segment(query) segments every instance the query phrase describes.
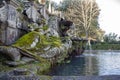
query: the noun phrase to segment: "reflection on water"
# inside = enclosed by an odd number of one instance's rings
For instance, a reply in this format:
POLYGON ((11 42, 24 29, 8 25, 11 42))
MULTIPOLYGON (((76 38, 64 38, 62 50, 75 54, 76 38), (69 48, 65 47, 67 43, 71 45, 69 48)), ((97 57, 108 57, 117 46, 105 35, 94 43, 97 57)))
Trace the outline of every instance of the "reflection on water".
POLYGON ((89 52, 85 52, 83 55, 77 56, 76 57, 72 59, 70 63, 63 64, 56 67, 54 67, 56 68, 52 70, 50 74, 52 75, 65 76, 72 76, 70 75, 74 76, 87 75, 120 75, 120 52, 112 51, 113 52, 109 51, 94 51, 94 53, 93 51, 90 55, 89 52))
POLYGON ((98 61, 99 65, 98 63, 99 67, 98 65, 99 69, 99 74, 101 75, 105 75, 112 74, 110 75, 115 74, 120 74, 120 52, 104 52, 104 54, 97 56, 98 61))

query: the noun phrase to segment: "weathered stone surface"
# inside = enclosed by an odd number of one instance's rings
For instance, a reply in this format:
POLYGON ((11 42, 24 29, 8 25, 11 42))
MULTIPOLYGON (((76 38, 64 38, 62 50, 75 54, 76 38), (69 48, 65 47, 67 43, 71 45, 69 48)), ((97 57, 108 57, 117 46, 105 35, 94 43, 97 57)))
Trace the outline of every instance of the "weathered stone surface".
POLYGON ((34 59, 27 57, 22 57, 20 61, 5 61, 5 65, 6 64, 10 66, 17 66, 22 65, 35 61, 34 59))
POLYGON ((44 48, 44 51, 48 51, 51 47, 52 46, 46 46, 48 47, 44 48))
POLYGON ((39 36, 37 39, 37 36, 31 45, 31 48, 34 48, 37 44, 39 41, 39 36))
POLYGON ((1 53, 6 55, 7 56, 12 60, 15 61, 19 61, 21 56, 19 50, 15 48, 12 47, 0 46, 0 51, 1 53))
POLYGON ((72 48, 72 41, 69 39, 68 38, 64 44, 65 49, 68 50, 71 48, 72 48))
POLYGON ((25 62, 26 63, 32 62, 35 61, 33 58, 26 57, 22 57, 21 61, 25 62))
POLYGON ((77 30, 74 24, 74 22, 72 26, 70 26, 70 28, 67 32, 68 36, 72 38, 73 37, 77 37, 77 30))
POLYGON ((1 80, 120 80, 120 76, 118 75, 112 75, 98 76, 35 76, 37 75, 31 76, 21 76, 11 77, 13 76, 9 77, 6 73, 4 76, 0 77, 1 80))
POLYGON ((44 56, 44 59, 46 56, 49 57, 53 57, 58 54, 60 53, 60 49, 59 48, 61 45, 62 44, 60 38, 56 37, 57 36, 52 36, 48 37, 48 36, 41 34, 38 32, 32 31, 34 32, 31 32, 19 39, 13 46, 18 47, 16 48, 20 49, 20 51, 23 55, 34 58, 38 57, 37 58, 37 59, 44 56), (33 42, 37 42, 34 44, 33 46, 33 42), (46 55, 50 55, 51 56, 48 56, 46 55), (40 56, 41 55, 43 56, 40 56))
POLYGON ((50 16, 48 22, 49 28, 51 28, 55 30, 57 32, 59 32, 59 28, 58 23, 59 20, 58 20, 57 16, 50 16))
POLYGON ((24 65, 26 63, 23 61, 6 61, 5 64, 9 66, 14 67, 21 65, 24 65))
POLYGON ((59 55, 60 53, 60 49, 58 47, 54 47, 56 48, 53 48, 49 50, 45 53, 40 55, 41 57, 48 58, 52 58, 56 55, 59 55))
POLYGON ((26 69, 16 69, 14 70, 9 72, 0 77, 1 80, 39 80, 41 79, 37 76, 33 74, 33 73, 26 69))
POLYGON ((21 16, 19 15, 22 15, 18 13, 16 9, 16 7, 14 7, 14 6, 10 4, 7 4, 1 8, 0 9, 0 22, 1 20, 0 28, 1 32, 0 33, 1 37, 0 35, 0 42, 5 45, 10 45, 16 41, 19 37, 21 37, 22 34, 26 32, 24 28, 22 27, 22 23, 21 16))
POLYGON ((6 14, 7 14, 6 10, 6 6, 2 6, 4 7, 0 8, 0 19, 3 23, 4 22, 7 20, 6 14))
POLYGON ((14 69, 13 71, 13 75, 17 76, 22 75, 27 75, 31 73, 26 69, 20 68, 17 69, 14 69))
POLYGON ((35 7, 34 6, 30 6, 26 11, 26 13, 28 17, 28 18, 33 20, 33 22, 36 22, 38 20, 39 16, 39 15, 35 7), (31 16, 31 14, 32 14, 32 15, 31 16))
MULTIPOLYGON (((50 63, 50 59, 53 62, 59 62, 65 58, 68 54, 67 53, 72 46, 72 42, 70 39, 66 39, 63 43, 60 37, 60 33, 62 33, 58 25, 58 21, 59 21, 57 16, 49 15, 48 17, 48 14, 46 10, 46 5, 37 5, 31 0, 27 1, 23 1, 23 4, 25 4, 24 9, 21 9, 20 5, 19 7, 16 7, 10 4, 6 4, 4 7, 0 8, 0 19, 2 24, 0 24, 0 34, 2 37, 0 36, 0 44, 2 41, 3 45, 11 45, 15 47, 16 48, 11 47, 3 48, 0 47, 0 51, 5 54, 9 56, 13 61, 8 61, 5 63, 11 66, 16 66, 27 63, 35 60, 31 59, 32 58, 41 62, 41 63, 50 63), (27 35, 22 36, 24 31, 29 31, 27 35), (32 57, 30 58, 22 57, 22 59, 20 59, 20 52, 22 56, 32 57), (19 8, 20 6, 21 10, 19 10, 19 8), (9 11, 8 9, 9 7, 9 11), (6 14, 3 14, 4 13, 6 14), (24 27, 25 26, 27 27, 24 27), (18 39, 19 38, 21 39, 18 39)), ((68 25, 64 25, 64 26, 68 26, 67 29, 68 30, 73 23, 71 21, 68 25)), ((41 65, 44 66, 43 64, 41 65)), ((65 32, 66 34, 66 31, 65 32)))
POLYGON ((46 34, 48 37, 51 36, 59 37, 59 36, 58 32, 54 29, 53 28, 49 28, 46 34))

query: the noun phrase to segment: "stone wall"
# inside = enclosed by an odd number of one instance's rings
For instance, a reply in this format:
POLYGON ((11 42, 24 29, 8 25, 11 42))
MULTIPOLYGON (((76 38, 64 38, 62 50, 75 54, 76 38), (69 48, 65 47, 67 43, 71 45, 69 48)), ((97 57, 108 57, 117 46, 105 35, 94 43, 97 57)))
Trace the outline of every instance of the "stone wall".
MULTIPOLYGON (((21 32, 22 27, 21 29, 22 25, 22 21, 21 21, 19 16, 20 16, 18 12, 17 12, 15 7, 10 4, 7 4, 1 8, 0 9, 0 22, 1 20, 0 28, 1 32, 0 33, 1 37, 0 35, 0 41, 1 43, 0 44, 3 45, 9 45, 13 43, 18 39, 21 34, 18 33, 21 32)), ((24 31, 23 32, 24 34, 24 31)))
POLYGON ((24 2, 24 0, 22 4, 25 5, 21 7, 21 4, 20 6, 19 2, 12 0, 8 3, 9 2, 4 2, 4 6, 0 8, 0 36, 1 34, 0 39, 0 45, 10 45, 12 44, 17 40, 23 35, 30 31, 30 30, 33 30, 36 28, 43 26, 43 23, 42 22, 44 18, 45 22, 44 24, 47 24, 48 22, 48 16, 46 12, 46 8, 45 5, 41 4, 35 4, 28 1, 29 2, 24 2), (29 24, 32 25, 36 26, 34 27, 32 27, 32 29, 31 29, 31 25, 30 27, 29 24), (21 11, 18 11, 19 8, 21 8, 21 11), (22 13, 25 11, 25 14, 22 13), (39 22, 40 24, 37 23, 39 22), (42 16, 44 17, 41 17, 42 16))

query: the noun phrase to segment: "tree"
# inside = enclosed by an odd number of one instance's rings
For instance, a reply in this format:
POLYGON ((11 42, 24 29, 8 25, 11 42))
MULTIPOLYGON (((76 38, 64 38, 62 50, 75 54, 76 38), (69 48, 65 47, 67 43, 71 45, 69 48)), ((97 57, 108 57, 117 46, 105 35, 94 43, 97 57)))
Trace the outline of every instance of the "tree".
POLYGON ((76 25, 79 25, 79 30, 80 30, 82 26, 84 30, 83 30, 85 33, 87 39, 89 36, 89 32, 91 25, 92 27, 92 22, 96 19, 98 18, 99 13, 99 9, 97 3, 96 4, 95 0, 71 0, 71 2, 68 7, 66 11, 64 12, 65 16, 65 18, 66 18, 73 21, 76 25))
POLYGON ((107 43, 113 43, 117 41, 116 39, 118 35, 114 33, 108 33, 110 34, 106 34, 104 37, 104 41, 107 43))
POLYGON ((62 11, 66 11, 68 7, 68 5, 69 7, 72 0, 64 0, 60 3, 59 8, 59 10, 62 11))
MULTIPOLYGON (((100 9, 99 8, 96 2, 94 1, 96 0, 71 0, 69 3, 67 10, 64 11, 65 18, 69 20, 72 20, 76 25, 76 27, 75 36, 77 33, 78 37, 81 35, 81 32, 83 36, 85 33, 85 37, 89 40, 88 41, 87 45, 89 46, 89 49, 91 45, 90 41, 91 43, 91 39, 93 40, 90 36, 93 32, 94 30, 94 35, 97 31, 99 32, 98 18, 100 9)), ((63 0, 66 1, 68 0, 63 0)))

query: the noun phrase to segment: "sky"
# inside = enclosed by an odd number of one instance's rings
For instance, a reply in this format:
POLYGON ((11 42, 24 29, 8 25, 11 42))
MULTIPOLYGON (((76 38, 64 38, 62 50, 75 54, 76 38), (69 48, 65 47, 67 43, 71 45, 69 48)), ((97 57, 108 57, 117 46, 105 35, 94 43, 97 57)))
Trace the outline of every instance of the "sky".
POLYGON ((96 0, 98 4, 100 9, 101 9, 99 19, 99 23, 101 28, 106 31, 106 35, 107 34, 111 32, 113 32, 119 35, 120 35, 120 1, 118 0, 96 0))
MULTIPOLYGON (((104 30, 106 33, 107 34, 111 32, 113 33, 113 32, 119 35, 120 35, 120 0, 96 0, 98 4, 101 11, 100 12, 99 20, 100 28, 104 30)), ((58 3, 62 0, 52 0, 58 3)))

